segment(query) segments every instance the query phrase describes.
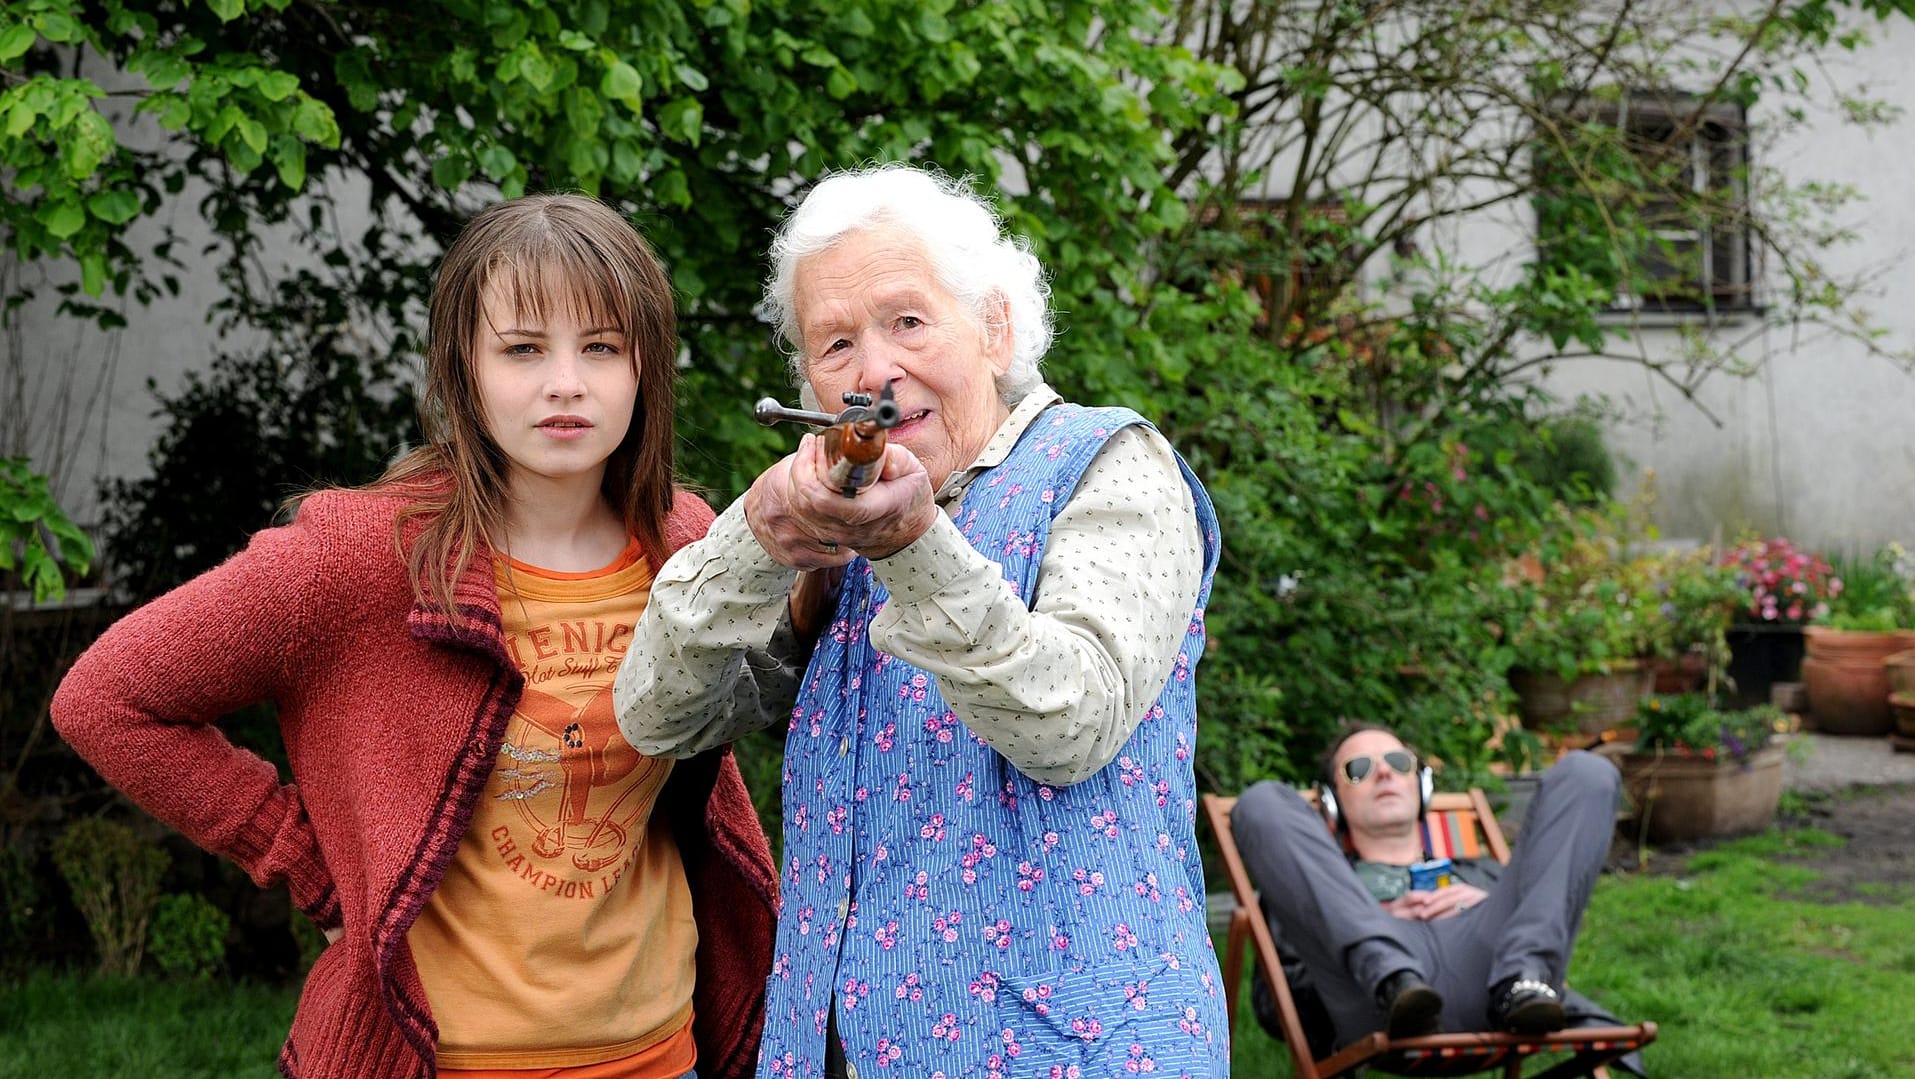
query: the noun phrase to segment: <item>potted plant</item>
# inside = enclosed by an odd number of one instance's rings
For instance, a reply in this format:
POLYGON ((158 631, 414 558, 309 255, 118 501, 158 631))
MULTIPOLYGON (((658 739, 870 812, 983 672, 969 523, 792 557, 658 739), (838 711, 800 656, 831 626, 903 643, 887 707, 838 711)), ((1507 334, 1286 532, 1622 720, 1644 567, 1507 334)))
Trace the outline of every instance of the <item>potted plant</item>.
POLYGON ((1724 552, 1721 564, 1733 573, 1743 593, 1739 612, 1725 634, 1731 654, 1728 669, 1729 703, 1741 708, 1768 703, 1773 684, 1798 681, 1805 648, 1804 627, 1813 619, 1827 615, 1830 601, 1840 594, 1844 585, 1827 561, 1817 554, 1799 549, 1784 537, 1748 539, 1724 552))
POLYGON ((1726 634, 1745 597, 1737 571, 1718 560, 1707 546, 1681 550, 1668 550, 1647 559, 1648 572, 1656 603, 1649 634, 1649 664, 1655 676, 1654 690, 1658 695, 1701 691, 1714 698, 1732 656, 1726 634))
POLYGON ((1524 724, 1531 729, 1596 734, 1628 722, 1638 700, 1649 693, 1653 676, 1641 659, 1650 652, 1657 600, 1650 577, 1650 560, 1627 556, 1620 534, 1619 510, 1563 510, 1535 551, 1517 560, 1505 580, 1516 592, 1518 616, 1507 635, 1512 654, 1510 679, 1524 724))
POLYGON ((1915 575, 1899 546, 1890 546, 1868 557, 1842 561, 1841 571, 1843 586, 1824 616, 1806 630, 1807 650, 1802 669, 1812 715, 1818 728, 1829 733, 1880 736, 1893 728, 1887 657, 1915 645, 1915 583, 1903 574, 1915 575))
POLYGON ((1618 759, 1626 790, 1638 809, 1648 839, 1659 842, 1761 831, 1773 820, 1781 790, 1783 753, 1773 737, 1788 726, 1788 718, 1770 705, 1722 712, 1703 693, 1652 697, 1639 704, 1635 717, 1638 733, 1634 747, 1618 759))

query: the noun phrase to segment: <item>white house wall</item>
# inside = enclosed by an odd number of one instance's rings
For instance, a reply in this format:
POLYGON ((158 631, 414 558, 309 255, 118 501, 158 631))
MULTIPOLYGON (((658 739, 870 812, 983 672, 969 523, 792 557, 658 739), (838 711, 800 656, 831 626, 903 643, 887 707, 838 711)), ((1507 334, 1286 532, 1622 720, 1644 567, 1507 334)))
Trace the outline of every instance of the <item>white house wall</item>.
MULTIPOLYGON (((1554 368, 1544 384, 1560 396, 1600 395, 1619 410, 1609 425, 1610 441, 1632 490, 1647 470, 1654 470, 1658 520, 1667 535, 1732 541, 1744 531, 1778 534, 1829 552, 1869 551, 1891 540, 1915 541, 1915 374, 1821 327, 1763 328, 1751 324, 1727 329, 1729 335, 1754 334, 1742 354, 1761 368, 1749 379, 1716 378, 1704 385, 1696 408, 1639 367, 1608 363, 1567 363, 1554 368)), ((1908 184, 1915 171, 1908 144, 1915 118, 1869 133, 1828 116, 1766 139, 1759 108, 1750 115, 1759 152, 1793 181, 1823 179, 1855 185, 1864 198, 1842 212, 1859 239, 1820 252, 1833 277, 1874 274, 1869 308, 1884 350, 1915 352, 1915 198, 1908 184)), ((1831 65, 1834 76, 1915 113, 1915 81, 1908 72, 1915 28, 1896 23, 1872 29, 1874 44, 1831 65)), ((1645 351, 1665 355, 1678 347, 1674 331, 1651 327, 1638 331, 1645 351)))

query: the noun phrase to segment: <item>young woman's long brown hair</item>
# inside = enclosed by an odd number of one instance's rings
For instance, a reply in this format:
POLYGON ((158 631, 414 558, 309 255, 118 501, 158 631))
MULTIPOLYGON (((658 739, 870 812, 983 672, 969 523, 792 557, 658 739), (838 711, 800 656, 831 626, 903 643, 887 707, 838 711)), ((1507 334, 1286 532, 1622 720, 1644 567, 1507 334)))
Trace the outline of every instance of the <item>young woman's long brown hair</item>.
POLYGON ((535 195, 493 205, 468 222, 441 261, 431 296, 421 414, 428 444, 397 461, 373 486, 403 486, 414 502, 399 518, 402 534, 411 521, 424 521, 416 536, 402 545, 418 600, 454 610, 453 586, 478 551, 497 546, 506 520, 507 459, 486 427, 473 355, 484 317, 483 295, 494 286, 528 319, 543 320, 554 305, 569 305, 584 325, 618 327, 629 343, 637 370, 638 397, 628 432, 608 460, 601 490, 656 568, 666 557, 662 527, 673 498, 673 438, 677 342, 675 311, 669 278, 654 252, 627 221, 598 200, 579 195, 535 195))

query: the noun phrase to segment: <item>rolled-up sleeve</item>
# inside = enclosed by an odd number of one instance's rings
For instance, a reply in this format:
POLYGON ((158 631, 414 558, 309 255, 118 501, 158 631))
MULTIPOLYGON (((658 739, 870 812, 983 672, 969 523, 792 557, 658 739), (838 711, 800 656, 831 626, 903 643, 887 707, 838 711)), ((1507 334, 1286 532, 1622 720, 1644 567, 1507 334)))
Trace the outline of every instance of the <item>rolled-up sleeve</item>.
POLYGON ((808 658, 798 644, 787 616, 787 597, 797 574, 771 559, 748 527, 740 498, 715 519, 706 536, 683 547, 662 566, 614 684, 614 707, 623 736, 639 751, 652 756, 682 758, 722 745, 786 716, 808 658))
POLYGON ((891 595, 869 630, 873 645, 933 674, 946 703, 977 733, 1030 778, 1057 786, 1080 782, 1113 761, 1174 670, 1201 585, 1204 552, 1194 502, 1173 451, 1161 435, 1148 427, 1129 427, 1110 438, 1054 520, 1039 570, 1034 603, 1027 608, 993 562, 971 546, 948 518, 918 540, 874 566, 891 595))

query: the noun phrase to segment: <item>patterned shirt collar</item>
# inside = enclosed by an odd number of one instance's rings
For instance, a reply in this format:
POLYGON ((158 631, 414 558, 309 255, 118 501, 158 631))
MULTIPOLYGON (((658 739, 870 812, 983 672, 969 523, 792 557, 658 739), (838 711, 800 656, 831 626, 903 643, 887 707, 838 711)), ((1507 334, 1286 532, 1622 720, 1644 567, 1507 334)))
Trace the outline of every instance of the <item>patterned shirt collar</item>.
POLYGON ((941 505, 947 505, 961 498, 971 482, 984 471, 1002 464, 1023 434, 1042 411, 1063 400, 1060 394, 1046 384, 1040 383, 1023 397, 989 441, 977 459, 968 467, 950 475, 936 494, 936 501, 941 505))

